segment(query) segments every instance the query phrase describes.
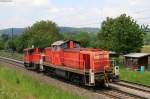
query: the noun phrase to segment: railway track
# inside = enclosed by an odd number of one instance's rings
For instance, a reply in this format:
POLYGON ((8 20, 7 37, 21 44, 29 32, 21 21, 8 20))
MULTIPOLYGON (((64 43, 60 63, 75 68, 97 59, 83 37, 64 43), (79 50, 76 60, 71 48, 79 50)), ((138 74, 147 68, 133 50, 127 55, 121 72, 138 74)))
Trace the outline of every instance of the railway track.
POLYGON ((115 83, 118 85, 126 87, 129 87, 133 89, 145 92, 150 93, 150 86, 148 86, 136 83, 122 80, 118 82, 115 83))
POLYGON ((139 83, 128 81, 124 80, 120 80, 120 82, 122 82, 132 84, 141 86, 150 88, 150 85, 144 85, 139 83))
POLYGON ((142 97, 141 97, 128 93, 121 91, 113 89, 108 89, 110 90, 100 90, 96 92, 99 94, 105 94, 105 95, 110 97, 114 99, 146 99, 142 97))
MULTIPOLYGON (((150 99, 150 87, 148 86, 143 85, 139 84, 133 83, 122 81, 112 84, 110 84, 110 88, 98 89, 95 90, 95 93, 98 94, 104 95, 111 98, 116 99, 127 99, 125 98, 132 99, 150 99), (135 92, 132 91, 134 90, 135 92), (137 94, 138 93, 140 94, 137 94)), ((22 68, 24 68, 23 64, 25 63, 23 61, 19 61, 14 59, 3 57, 0 56, 0 61, 6 62, 10 64, 16 65, 22 68)))

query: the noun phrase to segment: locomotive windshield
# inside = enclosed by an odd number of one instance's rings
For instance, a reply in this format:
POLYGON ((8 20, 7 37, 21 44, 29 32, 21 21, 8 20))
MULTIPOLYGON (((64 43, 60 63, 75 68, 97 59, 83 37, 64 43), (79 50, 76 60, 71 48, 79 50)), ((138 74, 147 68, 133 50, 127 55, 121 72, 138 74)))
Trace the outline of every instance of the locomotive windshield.
POLYGON ((79 43, 75 43, 74 46, 74 48, 80 48, 80 44, 79 43))
POLYGON ((72 41, 71 40, 64 42, 61 46, 61 48, 65 49, 70 48, 80 48, 80 43, 76 41, 72 41))

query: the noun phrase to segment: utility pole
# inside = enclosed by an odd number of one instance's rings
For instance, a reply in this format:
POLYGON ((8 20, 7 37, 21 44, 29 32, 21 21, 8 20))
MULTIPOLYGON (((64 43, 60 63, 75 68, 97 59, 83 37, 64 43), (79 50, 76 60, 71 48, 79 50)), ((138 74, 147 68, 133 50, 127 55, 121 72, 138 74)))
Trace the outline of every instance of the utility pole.
POLYGON ((12 56, 13 54, 13 49, 14 51, 13 46, 13 27, 11 30, 12 37, 11 35, 12 41, 11 39, 11 44, 12 56))

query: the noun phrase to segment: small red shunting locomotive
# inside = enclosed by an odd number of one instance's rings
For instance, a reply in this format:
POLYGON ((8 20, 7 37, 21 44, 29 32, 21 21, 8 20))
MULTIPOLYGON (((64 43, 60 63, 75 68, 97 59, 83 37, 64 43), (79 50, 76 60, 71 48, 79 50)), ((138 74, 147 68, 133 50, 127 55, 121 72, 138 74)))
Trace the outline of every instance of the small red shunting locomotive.
POLYGON ((87 85, 88 86, 94 86, 98 84, 98 85, 102 82, 103 84, 111 81, 118 76, 118 68, 114 68, 111 64, 109 55, 109 51, 104 51, 101 49, 85 48, 81 48, 81 46, 80 42, 72 40, 67 40, 69 41, 57 41, 52 44, 51 47, 48 47, 43 50, 43 53, 40 48, 30 48, 24 49, 24 64, 27 69, 37 70, 38 71, 49 72, 56 75, 59 75, 65 78, 74 82, 76 82, 87 85))

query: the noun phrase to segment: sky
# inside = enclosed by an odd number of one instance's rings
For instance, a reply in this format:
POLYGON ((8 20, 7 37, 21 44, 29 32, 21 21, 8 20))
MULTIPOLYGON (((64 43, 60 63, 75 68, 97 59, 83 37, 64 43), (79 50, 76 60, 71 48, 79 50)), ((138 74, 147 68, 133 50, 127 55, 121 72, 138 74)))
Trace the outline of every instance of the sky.
POLYGON ((49 20, 53 21, 59 26, 80 27, 97 27, 99 28, 102 21, 106 19, 106 17, 112 17, 114 18, 124 13, 131 16, 136 20, 138 24, 143 25, 141 24, 149 25, 150 23, 150 0, 0 0, 0 29, 6 28, 19 27, 25 27, 30 26, 37 21, 44 20, 49 20))

